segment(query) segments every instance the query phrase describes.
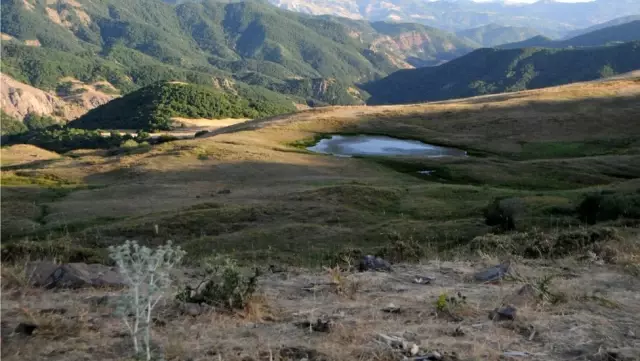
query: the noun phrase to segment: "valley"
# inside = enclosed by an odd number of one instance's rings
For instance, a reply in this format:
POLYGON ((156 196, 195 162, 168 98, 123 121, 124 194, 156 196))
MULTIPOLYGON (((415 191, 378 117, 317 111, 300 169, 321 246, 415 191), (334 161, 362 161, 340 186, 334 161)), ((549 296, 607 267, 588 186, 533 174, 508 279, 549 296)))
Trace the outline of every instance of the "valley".
POLYGON ((599 0, 583 3, 446 0, 269 1, 95 0, 5 0, 1 4, 0 221, 1 296, 0 355, 3 360, 290 361, 424 361, 531 360, 631 361, 640 359, 640 100, 640 6, 633 0, 599 0))

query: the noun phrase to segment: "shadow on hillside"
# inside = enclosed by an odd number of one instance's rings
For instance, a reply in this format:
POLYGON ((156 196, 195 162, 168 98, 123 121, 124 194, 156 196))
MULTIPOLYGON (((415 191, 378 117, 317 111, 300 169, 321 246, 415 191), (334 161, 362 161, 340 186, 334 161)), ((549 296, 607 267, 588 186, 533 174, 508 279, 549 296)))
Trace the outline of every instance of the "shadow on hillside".
MULTIPOLYGON (((350 132, 369 131, 375 126, 380 130, 376 133, 392 131, 405 121, 410 120, 411 129, 428 128, 443 134, 454 134, 460 137, 460 127, 474 136, 484 136, 493 134, 497 129, 499 136, 523 136, 522 131, 552 133, 555 129, 571 127, 575 130, 576 135, 583 134, 589 137, 596 137, 612 131, 617 135, 640 136, 640 123, 629 121, 640 116, 640 95, 590 97, 582 99, 563 99, 561 94, 553 101, 546 100, 528 99, 527 93, 521 94, 516 93, 429 103, 404 105, 359 107, 360 115, 349 112, 343 114, 348 107, 334 107, 284 115, 272 118, 258 119, 212 131, 207 137, 265 128, 274 123, 283 124, 299 122, 361 118, 356 125, 350 124, 347 129, 327 129, 328 133, 346 130, 350 132), (516 104, 500 104, 500 102, 516 99, 516 104), (450 104, 460 104, 463 109, 451 108, 450 104), (597 126, 599 122, 608 126, 604 127, 597 126), (572 124, 561 124, 568 120, 572 124), (444 105, 440 110, 437 105, 444 105)), ((322 132, 323 124, 317 124, 318 133, 322 132)), ((421 138, 416 134, 412 138, 421 138)))

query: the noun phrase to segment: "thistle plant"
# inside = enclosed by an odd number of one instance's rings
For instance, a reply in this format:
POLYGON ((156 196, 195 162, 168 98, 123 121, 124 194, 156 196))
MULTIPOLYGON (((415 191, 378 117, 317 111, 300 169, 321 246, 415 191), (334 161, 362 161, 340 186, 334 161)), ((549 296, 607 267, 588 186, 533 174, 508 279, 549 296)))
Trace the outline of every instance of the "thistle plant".
POLYGON ((123 245, 109 247, 109 255, 116 263, 129 288, 121 297, 118 304, 117 313, 122 319, 132 338, 135 353, 140 356, 145 352, 147 361, 151 360, 150 339, 150 330, 152 318, 152 312, 154 308, 162 298, 164 292, 170 285, 171 281, 169 271, 180 262, 186 253, 178 246, 174 248, 169 240, 166 245, 153 250, 145 246, 141 246, 135 241, 126 241, 123 245), (144 352, 141 348, 140 339, 142 335, 144 352))

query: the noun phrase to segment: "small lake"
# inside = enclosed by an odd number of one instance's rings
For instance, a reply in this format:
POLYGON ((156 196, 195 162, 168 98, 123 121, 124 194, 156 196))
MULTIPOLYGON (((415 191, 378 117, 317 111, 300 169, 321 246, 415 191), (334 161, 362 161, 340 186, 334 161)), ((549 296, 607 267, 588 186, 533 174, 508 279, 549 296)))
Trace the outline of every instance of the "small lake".
POLYGON ((306 148, 312 152, 342 156, 374 156, 397 155, 422 156, 432 157, 451 156, 466 156, 467 152, 459 149, 432 145, 418 141, 412 140, 406 140, 383 136, 372 136, 366 135, 348 136, 334 135, 327 139, 322 139, 316 145, 306 148))

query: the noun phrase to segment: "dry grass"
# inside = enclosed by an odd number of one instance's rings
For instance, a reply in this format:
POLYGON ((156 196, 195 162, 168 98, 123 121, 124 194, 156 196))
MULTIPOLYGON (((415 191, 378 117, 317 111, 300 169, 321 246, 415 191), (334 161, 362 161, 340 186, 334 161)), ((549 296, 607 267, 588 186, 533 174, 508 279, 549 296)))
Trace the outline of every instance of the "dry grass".
MULTIPOLYGON (((595 360, 599 353, 618 347, 640 347, 640 339, 628 335, 638 334, 640 304, 635 291, 640 285, 640 279, 620 272, 614 267, 580 263, 566 259, 562 264, 518 262, 517 273, 534 279, 553 273, 560 276, 550 285, 554 291, 561 291, 568 295, 565 302, 554 304, 539 301, 519 304, 516 321, 493 322, 488 319, 488 311, 499 306, 526 283, 518 281, 507 281, 495 285, 469 282, 471 273, 485 266, 485 262, 426 262, 420 265, 397 265, 394 273, 346 273, 345 277, 359 281, 361 287, 352 298, 340 297, 330 287, 311 292, 305 290, 306 284, 326 282, 326 273, 299 269, 291 273, 266 275, 261 279, 260 296, 251 303, 250 309, 238 314, 208 312, 196 317, 186 316, 175 312, 171 302, 160 308, 153 336, 155 345, 164 351, 166 359, 181 360, 221 360, 264 359, 270 353, 277 357, 285 347, 305 347, 327 355, 332 360, 388 359, 394 352, 376 341, 378 333, 401 336, 425 349, 451 353, 455 351, 461 360, 498 360, 504 351, 525 351, 531 353, 530 360, 565 360, 580 356, 576 359, 595 360), (457 309, 458 321, 437 315, 435 301, 442 292, 450 294, 460 292, 466 296, 466 305, 457 309), (296 321, 324 318, 333 320, 331 332, 322 333, 296 327, 296 321), (436 276, 432 285, 419 285, 412 282, 415 274, 436 276), (403 311, 394 315, 380 310, 391 302, 403 311), (277 314, 265 314, 264 308, 277 310, 277 314)), ((6 290, 2 295, 2 321, 13 327, 20 321, 33 322, 40 326, 33 337, 3 336, 2 358, 8 360, 39 359, 72 361, 85 359, 120 360, 130 356, 129 340, 107 306, 92 306, 87 303, 88 297, 102 295, 101 290, 75 292, 32 290, 12 299, 6 290), (66 314, 55 313, 65 308, 66 314)))

